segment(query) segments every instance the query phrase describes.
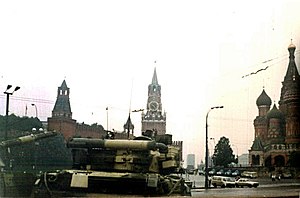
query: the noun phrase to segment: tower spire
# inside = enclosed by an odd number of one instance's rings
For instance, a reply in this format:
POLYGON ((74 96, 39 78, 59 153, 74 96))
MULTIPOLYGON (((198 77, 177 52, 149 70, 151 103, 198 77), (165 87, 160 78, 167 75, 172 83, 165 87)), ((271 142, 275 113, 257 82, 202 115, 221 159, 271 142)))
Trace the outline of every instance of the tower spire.
POLYGON ((284 79, 284 81, 295 81, 295 80, 300 78, 296 65, 295 60, 295 55, 294 55, 296 47, 292 42, 292 40, 291 39, 291 43, 288 47, 289 55, 289 63, 286 75, 284 79))
POLYGON ((166 133, 166 115, 162 113, 161 91, 161 87, 158 83, 157 77, 156 68, 154 68, 154 71, 151 84, 148 85, 148 95, 147 106, 147 110, 146 114, 143 114, 142 119, 142 132, 144 132, 147 130, 157 131, 157 133, 161 135, 166 133))
MULTIPOLYGON (((155 66, 153 75, 152 80, 152 84, 153 84, 157 85, 158 83, 157 75, 156 71, 156 67, 155 66)), ((155 60, 155 62, 156 62, 156 61, 155 60)))

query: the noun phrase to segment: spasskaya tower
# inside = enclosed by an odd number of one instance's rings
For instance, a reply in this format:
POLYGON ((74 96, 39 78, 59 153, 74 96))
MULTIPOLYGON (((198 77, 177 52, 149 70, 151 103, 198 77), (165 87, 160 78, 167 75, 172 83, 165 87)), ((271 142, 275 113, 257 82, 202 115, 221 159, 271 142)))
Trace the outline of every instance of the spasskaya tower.
POLYGON ((156 68, 154 68, 154 73, 153 75, 151 84, 148 85, 148 92, 147 107, 147 111, 146 113, 142 113, 142 132, 144 132, 147 130, 151 130, 157 132, 158 135, 162 135, 166 133, 166 115, 165 111, 163 114, 162 110, 161 95, 161 87, 158 83, 157 77, 156 68))

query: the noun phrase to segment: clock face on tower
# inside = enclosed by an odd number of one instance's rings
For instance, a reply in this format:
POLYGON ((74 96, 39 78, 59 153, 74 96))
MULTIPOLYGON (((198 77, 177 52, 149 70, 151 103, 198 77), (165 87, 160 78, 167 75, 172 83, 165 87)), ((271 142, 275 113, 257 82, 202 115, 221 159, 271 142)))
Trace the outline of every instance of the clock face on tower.
POLYGON ((153 111, 157 111, 158 109, 159 104, 155 101, 151 101, 149 104, 149 109, 153 111))

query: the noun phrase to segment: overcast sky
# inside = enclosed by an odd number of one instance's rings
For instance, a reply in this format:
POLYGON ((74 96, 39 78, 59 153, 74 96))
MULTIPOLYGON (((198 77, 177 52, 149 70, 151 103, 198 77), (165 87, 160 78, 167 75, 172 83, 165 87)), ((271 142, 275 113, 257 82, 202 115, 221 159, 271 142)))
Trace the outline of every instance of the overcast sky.
MULTIPOLYGON (((296 45, 296 60, 299 69, 300 27, 300 1, 295 0, 261 1, 242 1, 238 0, 220 1, 157 0, 147 1, 138 0, 80 1, 0 1, 0 91, 0 114, 5 115, 5 97, 4 92, 8 84, 21 87, 10 99, 10 112, 24 117, 27 104, 27 115, 34 117, 36 113, 32 103, 37 106, 38 117, 45 121, 51 114, 57 94, 57 89, 65 78, 70 91, 70 100, 74 120, 91 124, 97 122, 107 128, 106 123, 108 118, 108 129, 122 131, 130 110, 146 108, 148 86, 151 82, 155 66, 157 70, 158 81, 162 88, 162 105, 167 114, 167 132, 173 135, 173 140, 184 140, 184 155, 195 152, 198 164, 204 158, 205 128, 205 116, 210 107, 224 105, 224 109, 215 109, 209 113, 209 138, 215 138, 215 145, 222 135, 229 138, 235 154, 247 153, 252 144, 254 133, 253 121, 258 113, 256 101, 264 86, 268 95, 278 104, 281 86, 288 64, 288 53, 287 48, 291 41, 296 45), (267 67, 267 69, 252 75, 250 73, 267 67)), ((135 127, 135 135, 141 135, 141 113, 132 113, 131 117, 135 127)), ((214 142, 210 141, 209 149, 213 148, 214 142)))

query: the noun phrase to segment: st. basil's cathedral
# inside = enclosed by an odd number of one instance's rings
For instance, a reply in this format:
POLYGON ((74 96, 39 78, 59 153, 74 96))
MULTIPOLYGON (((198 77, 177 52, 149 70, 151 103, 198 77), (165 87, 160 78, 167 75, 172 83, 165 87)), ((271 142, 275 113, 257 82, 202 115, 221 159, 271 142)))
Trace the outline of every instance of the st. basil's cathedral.
POLYGON ((254 166, 277 167, 289 166, 291 154, 300 152, 300 76, 295 61, 295 53, 296 47, 294 44, 290 44, 288 48, 289 54, 289 62, 286 74, 282 83, 281 93, 278 108, 275 102, 273 105, 271 98, 267 95, 267 91, 263 89, 263 91, 257 99, 256 104, 258 108, 258 115, 254 120, 255 137, 251 148, 249 151, 249 161, 250 165, 254 166))

